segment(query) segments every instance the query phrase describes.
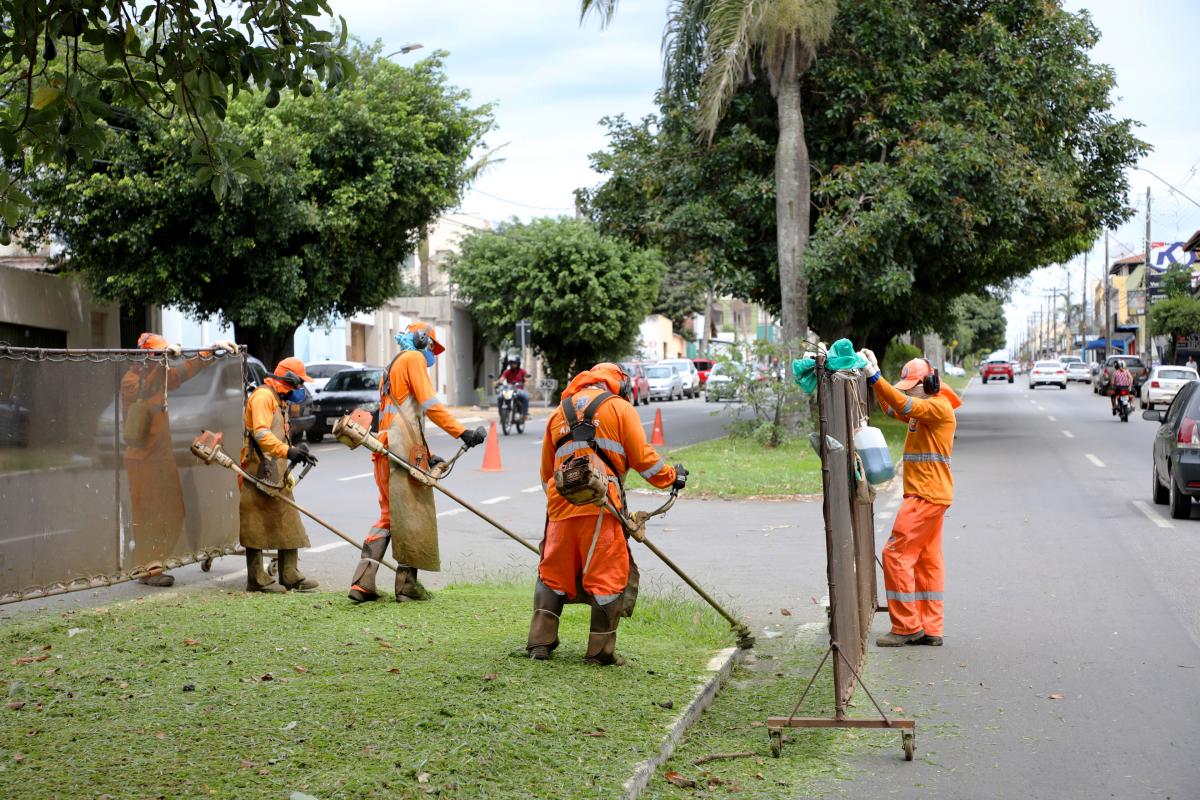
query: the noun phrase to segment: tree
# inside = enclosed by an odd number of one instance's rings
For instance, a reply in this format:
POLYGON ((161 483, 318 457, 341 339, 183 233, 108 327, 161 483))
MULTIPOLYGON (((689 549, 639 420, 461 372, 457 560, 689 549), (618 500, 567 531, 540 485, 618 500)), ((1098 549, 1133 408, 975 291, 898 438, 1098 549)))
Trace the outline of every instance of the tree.
MULTIPOLYGON (((730 102, 755 62, 759 62, 768 75, 770 91, 775 98, 778 130, 774 167, 776 232, 780 295, 781 324, 784 341, 792 345, 807 336, 809 321, 808 278, 803 261, 810 234, 810 168, 801 99, 801 77, 813 64, 817 49, 830 37, 837 10, 836 0, 677 0, 672 7, 665 41, 667 89, 680 88, 680 98, 696 97, 697 128, 710 143, 730 102), (691 82, 699 75, 698 97, 691 82)), ((596 6, 603 17, 610 19, 617 0, 582 0, 583 13, 596 6)))
POLYGON ((1150 333, 1155 336, 1168 336, 1168 353, 1166 359, 1167 363, 1174 363, 1177 338, 1200 333, 1200 300, 1188 295, 1176 295, 1153 303, 1149 310, 1149 319, 1150 333))
POLYGON ((1161 277, 1160 287, 1167 297, 1176 297, 1190 295, 1193 285, 1193 273, 1190 265, 1180 264, 1173 264, 1161 277))
POLYGON ((486 339, 496 344, 511 336, 517 320, 531 319, 534 349, 544 358, 550 374, 563 388, 571 376, 599 361, 620 359, 634 351, 640 324, 656 299, 663 265, 657 254, 600 234, 587 222, 562 218, 507 223, 494 232, 480 231, 463 239, 460 253, 452 259, 451 274, 486 339))
POLYGON ((964 356, 979 356, 989 354, 1004 347, 1007 339, 1007 326, 1002 300, 994 296, 973 294, 957 297, 951 306, 955 321, 953 327, 948 331, 950 337, 958 341, 957 351, 964 356))
POLYGON ((492 122, 489 107, 469 107, 467 94, 446 84, 440 54, 406 69, 378 58, 378 49, 355 54, 359 76, 336 90, 314 89, 312 98, 288 91, 276 109, 262 95, 240 94, 227 109, 226 129, 262 168, 261 182, 243 185, 222 203, 194 179, 185 121, 165 121, 143 111, 126 117, 128 133, 112 140, 95 168, 50 173, 36 183, 37 212, 29 232, 30 239, 57 238, 67 246, 59 262, 77 273, 97 296, 126 305, 153 303, 178 306, 195 315, 218 314, 236 326, 239 339, 266 362, 291 353, 293 331, 304 321, 320 322, 373 309, 398 290, 400 260, 415 250, 421 230, 457 202, 470 173, 469 157, 492 122))
MULTIPOLYGON (((943 330, 952 323, 951 301, 958 296, 996 290, 1046 264, 1065 262, 1088 247, 1096 232, 1128 218, 1126 169, 1147 149, 1133 134, 1134 122, 1112 117, 1113 73, 1087 56, 1098 35, 1088 16, 1031 0, 1001 0, 986 4, 921 3, 914 0, 844 0, 833 35, 801 85, 814 175, 813 237, 804 259, 810 282, 812 328, 829 342, 846 334, 882 353, 898 333, 943 330)), ((635 149, 615 135, 602 163, 608 181, 593 191, 592 214, 653 235, 655 226, 697 207, 714 210, 707 227, 686 241, 735 273, 720 280, 735 295, 781 308, 776 270, 773 167, 758 162, 759 145, 776 145, 771 97, 761 84, 749 84, 735 97, 710 149, 695 147, 695 115, 679 114, 666 103, 657 118, 642 122, 654 140, 635 149), (609 180, 637 176, 641 159, 661 167, 662 185, 644 183, 646 209, 642 222, 603 196, 609 180), (723 228, 729 233, 723 243, 712 245, 707 232, 723 228), (689 171, 671 168, 690 151, 689 171)), ((672 247, 657 242, 669 260, 676 256, 672 247)))
POLYGON ((20 187, 40 166, 86 163, 103 151, 111 134, 112 107, 141 108, 165 120, 177 116, 182 122, 178 129, 192 146, 193 169, 205 167, 204 181, 220 198, 246 178, 257 178, 258 172, 223 124, 230 103, 244 90, 264 90, 267 107, 278 105, 283 88, 309 93, 317 81, 330 88, 353 75, 354 65, 343 50, 347 34, 344 18, 333 19, 339 31, 324 29, 321 17, 333 18, 326 0, 301 0, 292 4, 273 0, 245 0, 237 4, 238 19, 228 15, 229 6, 180 0, 71 0, 0 0, 0 95, 8 99, 0 108, 0 151, 6 168, 0 171, 0 213, 5 218, 0 240, 6 240, 31 200, 20 187))

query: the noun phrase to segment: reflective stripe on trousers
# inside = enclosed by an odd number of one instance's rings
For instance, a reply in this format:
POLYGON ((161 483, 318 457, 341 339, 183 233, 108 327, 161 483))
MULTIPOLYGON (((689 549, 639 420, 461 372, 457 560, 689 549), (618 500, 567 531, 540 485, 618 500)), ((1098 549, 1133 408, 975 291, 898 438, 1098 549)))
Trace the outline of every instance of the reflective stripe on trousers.
POLYGON ((942 636, 944 624, 943 598, 944 586, 944 564, 942 550, 942 535, 943 519, 948 506, 936 504, 910 494, 904 498, 893 528, 892 535, 883 549, 883 563, 886 593, 893 632, 905 635, 924 630, 927 635, 942 636))

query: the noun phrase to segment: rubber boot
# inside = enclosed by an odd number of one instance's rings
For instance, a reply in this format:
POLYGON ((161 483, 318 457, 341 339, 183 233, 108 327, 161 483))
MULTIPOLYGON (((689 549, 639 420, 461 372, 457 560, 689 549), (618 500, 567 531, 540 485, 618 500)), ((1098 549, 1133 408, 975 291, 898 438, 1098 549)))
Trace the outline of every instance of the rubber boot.
POLYGON ((286 589, 274 581, 266 572, 263 566, 263 550, 254 548, 246 548, 247 570, 247 592, 285 593, 286 589))
POLYGON ((318 586, 318 582, 312 579, 308 579, 299 572, 298 565, 298 549, 279 549, 279 581, 286 589, 303 592, 315 591, 318 586))
POLYGON ((531 658, 537 660, 546 660, 550 658, 551 653, 559 644, 558 633, 559 623, 565 600, 564 596, 549 588, 539 579, 535 584, 534 607, 527 645, 527 650, 531 658))
POLYGON ((587 651, 585 657, 585 662, 600 665, 623 665, 624 660, 615 655, 616 634, 622 608, 619 599, 604 605, 593 602, 587 651))
POLYGON ((385 529, 372 527, 362 548, 360 561, 354 574, 348 596, 352 600, 358 603, 373 601, 380 597, 375 582, 380 563, 385 555, 390 539, 390 532, 385 529))
POLYGON ((397 602, 414 601, 422 601, 431 599, 432 595, 417 579, 417 568, 405 565, 398 565, 395 582, 395 598, 397 602))
POLYGON ((894 647, 903 646, 909 644, 915 644, 925 637, 925 631, 921 630, 910 634, 900 634, 892 632, 882 635, 876 639, 876 645, 880 647, 894 647))

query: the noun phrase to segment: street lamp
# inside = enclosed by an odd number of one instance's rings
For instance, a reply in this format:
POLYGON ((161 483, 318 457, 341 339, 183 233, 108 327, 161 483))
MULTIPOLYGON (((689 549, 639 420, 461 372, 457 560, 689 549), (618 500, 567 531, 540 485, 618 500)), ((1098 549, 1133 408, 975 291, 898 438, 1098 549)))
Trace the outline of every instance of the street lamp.
POLYGON ((410 43, 405 45, 398 50, 385 55, 384 58, 389 58, 396 55, 407 54, 419 49, 423 48, 424 45, 420 43, 410 43))

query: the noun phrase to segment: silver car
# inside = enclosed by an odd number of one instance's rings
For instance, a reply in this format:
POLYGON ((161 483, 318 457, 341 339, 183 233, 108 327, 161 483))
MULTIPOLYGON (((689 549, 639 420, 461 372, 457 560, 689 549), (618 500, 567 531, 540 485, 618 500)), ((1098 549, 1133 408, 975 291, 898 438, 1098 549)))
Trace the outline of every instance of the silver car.
POLYGON ((677 398, 682 399, 684 395, 683 383, 680 374, 673 366, 665 364, 655 364, 645 368, 645 371, 649 386, 649 396, 651 400, 673 400, 677 398))

